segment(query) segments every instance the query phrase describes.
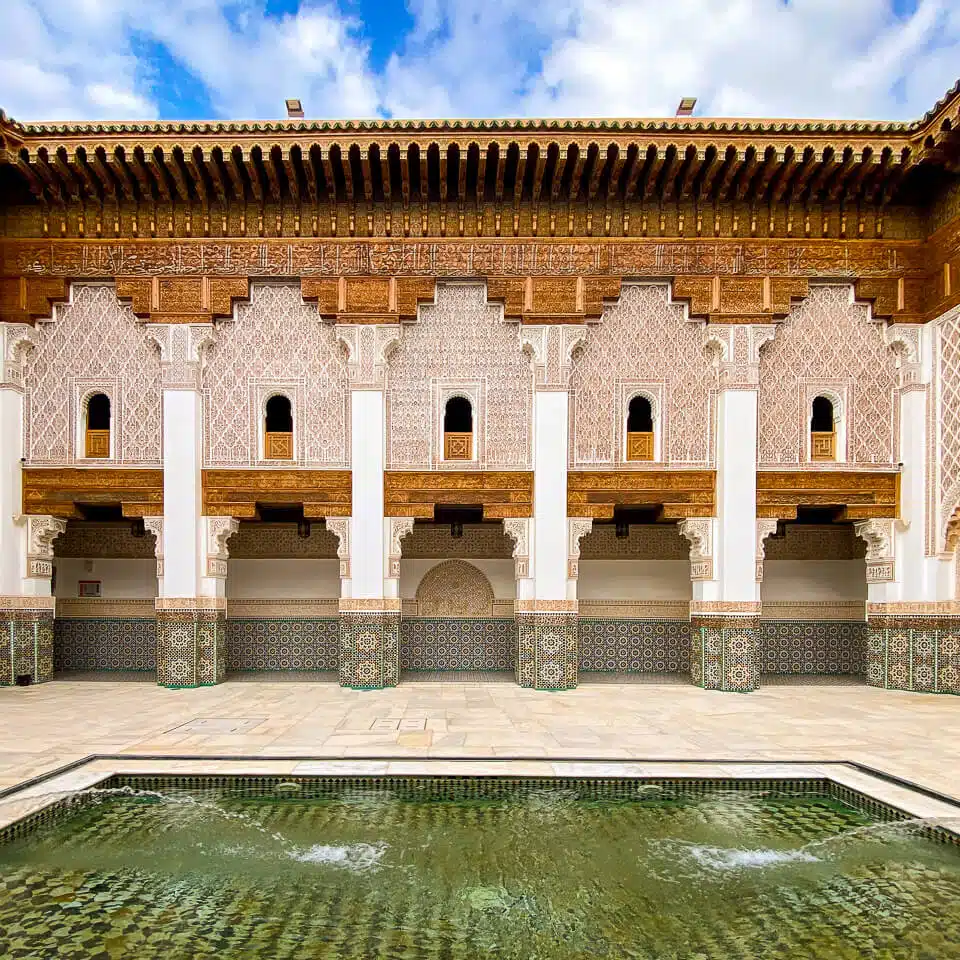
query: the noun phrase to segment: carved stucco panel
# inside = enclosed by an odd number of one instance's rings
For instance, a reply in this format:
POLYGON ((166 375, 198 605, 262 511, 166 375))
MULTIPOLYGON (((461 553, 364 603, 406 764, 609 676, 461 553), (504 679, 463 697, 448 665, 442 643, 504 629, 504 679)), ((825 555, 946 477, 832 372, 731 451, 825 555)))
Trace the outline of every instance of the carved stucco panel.
POLYGON ((389 420, 388 463, 391 468, 430 468, 440 452, 431 449, 432 428, 444 412, 438 408, 443 391, 434 386, 457 380, 483 381, 483 410, 474 410, 475 426, 484 439, 480 469, 529 469, 531 464, 532 376, 528 359, 521 349, 516 324, 504 322, 502 306, 488 303, 483 283, 438 283, 435 303, 420 306, 418 322, 405 326, 402 338, 389 360, 388 389, 388 412, 389 420))
POLYGON ((618 400, 621 382, 629 380, 663 384, 663 406, 660 419, 662 461, 667 463, 704 466, 710 463, 711 394, 717 379, 704 353, 702 323, 687 321, 683 305, 671 302, 668 284, 624 284, 619 301, 605 308, 601 323, 592 326, 588 337, 573 355, 571 377, 573 421, 571 443, 573 465, 579 468, 621 462, 625 425, 618 400))
POLYGON ((113 285, 74 285, 70 303, 56 306, 53 320, 38 323, 34 349, 28 351, 22 364, 25 396, 26 457, 29 464, 68 464, 82 458, 83 450, 78 450, 79 403, 101 385, 111 398, 114 463, 156 466, 161 463, 161 411, 160 354, 129 307, 118 301, 113 285))
POLYGON ((488 579, 478 568, 462 560, 455 559, 442 562, 430 569, 421 580, 415 593, 420 617, 490 617, 493 610, 494 592, 488 579))
POLYGON ((259 462, 260 421, 265 398, 275 391, 289 395, 294 407, 294 433, 299 445, 294 458, 307 467, 342 467, 348 464, 346 353, 337 341, 333 325, 318 323, 316 308, 303 304, 299 285, 254 284, 249 302, 237 305, 234 320, 219 323, 217 342, 208 349, 203 379, 205 432, 204 453, 205 465, 218 467, 247 466, 259 462), (270 384, 282 384, 274 391, 270 384))
MULTIPOLYGON (((939 464, 940 489, 938 497, 942 536, 947 536, 947 526, 960 506, 960 310, 954 310, 943 318, 937 327, 937 417, 940 429, 939 464)), ((942 548, 939 542, 935 548, 942 548)))
POLYGON ((817 384, 827 384, 833 392, 846 398, 844 411, 847 458, 851 464, 893 464, 895 460, 895 432, 897 404, 897 358, 885 341, 882 323, 871 321, 868 306, 853 302, 851 286, 844 284, 811 286, 809 296, 795 306, 778 328, 775 339, 760 352, 759 435, 759 462, 765 466, 798 464, 806 460, 806 433, 809 428, 809 399, 817 384))

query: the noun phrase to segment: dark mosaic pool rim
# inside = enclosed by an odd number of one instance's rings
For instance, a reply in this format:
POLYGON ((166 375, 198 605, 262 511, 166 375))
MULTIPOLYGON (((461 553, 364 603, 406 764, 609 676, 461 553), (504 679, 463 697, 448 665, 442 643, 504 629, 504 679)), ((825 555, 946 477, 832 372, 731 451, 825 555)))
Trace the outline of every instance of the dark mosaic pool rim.
MULTIPOLYGON (((128 787, 137 790, 165 792, 218 789, 243 798, 271 797, 286 802, 301 800, 334 798, 357 791, 388 791, 399 801, 500 800, 553 790, 575 793, 578 801, 602 800, 643 803, 673 798, 701 798, 710 794, 735 792, 751 795, 828 797, 883 823, 913 819, 906 811, 823 777, 772 778, 748 777, 590 777, 483 775, 315 775, 169 774, 116 774, 107 776, 86 789, 112 789, 128 787), (278 786, 296 784, 300 789, 293 794, 276 790, 278 786), (638 789, 656 787, 666 793, 637 794, 638 789)), ((0 844, 16 841, 61 821, 94 800, 81 790, 0 828, 0 844)), ((934 842, 960 847, 960 833, 946 827, 927 825, 917 827, 916 834, 934 842)))

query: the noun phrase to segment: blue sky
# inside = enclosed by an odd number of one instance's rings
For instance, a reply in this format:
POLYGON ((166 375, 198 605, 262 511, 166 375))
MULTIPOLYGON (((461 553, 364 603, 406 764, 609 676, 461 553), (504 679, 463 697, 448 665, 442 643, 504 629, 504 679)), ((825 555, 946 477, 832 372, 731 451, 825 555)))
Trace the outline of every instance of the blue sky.
POLYGON ((282 118, 284 97, 301 97, 308 117, 671 116, 681 96, 698 96, 698 115, 915 119, 955 82, 960 71, 960 0, 550 0, 195 0, 2 0, 0 7, 0 106, 20 120, 282 118))

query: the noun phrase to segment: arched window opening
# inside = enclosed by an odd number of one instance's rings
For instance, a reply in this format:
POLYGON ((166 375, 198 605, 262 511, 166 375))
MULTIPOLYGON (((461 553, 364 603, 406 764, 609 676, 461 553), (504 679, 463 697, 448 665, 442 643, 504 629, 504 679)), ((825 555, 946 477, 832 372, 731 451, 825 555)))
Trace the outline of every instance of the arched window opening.
POLYGON ((85 453, 86 458, 110 458, 111 405, 110 400, 105 394, 99 393, 89 397, 86 407, 85 453))
POLYGON ((291 404, 289 399, 282 395, 276 395, 269 398, 266 405, 266 410, 264 436, 264 459, 293 459, 293 425, 291 404))
POLYGON ((470 401, 464 397, 456 396, 447 401, 444 414, 444 460, 473 460, 473 422, 472 407, 470 401))
POLYGON ((654 461, 654 430, 651 401, 643 396, 635 396, 630 401, 628 410, 627 427, 627 461, 654 461))
POLYGON ((810 452, 812 461, 832 461, 836 459, 836 432, 833 403, 827 397, 819 396, 813 400, 812 408, 810 452))

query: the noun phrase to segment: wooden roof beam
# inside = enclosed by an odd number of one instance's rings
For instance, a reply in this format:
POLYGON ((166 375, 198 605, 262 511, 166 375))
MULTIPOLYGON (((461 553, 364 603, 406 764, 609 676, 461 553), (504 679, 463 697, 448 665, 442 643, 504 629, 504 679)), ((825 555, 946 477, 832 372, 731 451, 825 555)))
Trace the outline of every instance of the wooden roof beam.
POLYGON ((52 165, 65 185, 72 200, 79 201, 82 195, 82 190, 80 182, 68 165, 66 159, 66 152, 64 148, 59 148, 52 156, 52 165), (61 149, 63 152, 61 156, 61 149))
POLYGON ((111 173, 107 167, 105 160, 105 153, 103 148, 96 148, 93 153, 90 164, 102 185, 104 198, 115 199, 117 192, 116 184, 111 173))
POLYGON ((722 154, 719 148, 714 147, 711 157, 701 165, 702 174, 699 187, 699 198, 701 202, 709 200, 712 196, 713 186, 717 176, 722 168, 726 154, 722 154))
POLYGON ((822 161, 819 167, 809 183, 808 190, 808 196, 812 199, 816 197, 830 175, 837 165, 835 152, 833 148, 829 147, 824 150, 822 161))
POLYGON ((312 155, 313 145, 305 150, 301 150, 301 162, 308 195, 312 204, 316 204, 318 200, 318 179, 312 155))
POLYGON ((132 200, 136 199, 136 187, 127 167, 124 149, 118 146, 111 153, 108 160, 109 166, 120 185, 126 199, 132 200))
POLYGON ((779 153, 772 147, 768 147, 765 153, 765 161, 759 172, 754 179, 753 192, 755 202, 762 202, 766 195, 768 186, 773 178, 784 170, 787 160, 786 153, 779 153))
POLYGON ((429 148, 425 150, 421 149, 419 153, 420 157, 420 170, 419 193, 419 198, 422 203, 427 203, 429 196, 429 173, 428 156, 429 148))
POLYGON ((139 186, 141 197, 146 201, 154 199, 154 182, 145 165, 142 153, 142 148, 135 148, 131 153, 129 165, 139 186))
POLYGON ((659 186, 661 197, 664 202, 672 200, 675 194, 676 182, 681 166, 684 161, 685 156, 676 145, 670 145, 667 150, 667 158, 659 179, 659 186))
POLYGON ((889 174, 893 161, 893 151, 889 148, 885 148, 882 152, 880 160, 874 167, 871 176, 867 179, 863 198, 865 203, 872 204, 889 174))
POLYGON ((280 148, 280 161, 286 177, 287 185, 287 189, 291 199, 294 204, 299 204, 300 200, 300 190, 298 169, 293 157, 293 149, 301 150, 299 147, 293 148, 286 146, 280 148))
POLYGON ((822 155, 817 153, 813 148, 809 147, 804 150, 804 156, 802 164, 788 185, 788 199, 792 202, 802 197, 808 186, 809 182, 822 160, 822 155))
POLYGON ((406 150, 401 148, 400 153, 400 159, 401 193, 403 205, 406 206, 409 204, 411 188, 410 184, 409 157, 409 145, 406 150))
POLYGON ((543 178, 548 160, 547 152, 542 151, 538 149, 538 155, 534 172, 531 198, 534 203, 538 202, 541 194, 543 178))
POLYGON ((101 197, 101 187, 98 181, 94 176, 86 160, 86 154, 83 148, 77 148, 71 161, 71 165, 74 171, 78 176, 87 193, 88 198, 100 201, 101 197))
POLYGON ((462 204, 466 196, 467 184, 467 170, 470 152, 470 144, 468 144, 466 150, 459 156, 458 173, 458 201, 462 204))
POLYGON ((264 169, 271 198, 276 203, 280 203, 282 199, 282 188, 274 156, 275 147, 271 147, 264 151, 261 148, 260 157, 260 161, 264 169))
POLYGON ((58 206, 65 206, 65 195, 61 179, 48 163, 45 148, 30 157, 29 165, 37 171, 51 197, 58 206))
POLYGON ((646 167, 645 176, 643 187, 643 197, 644 201, 649 201, 652 197, 657 188, 660 172, 667 158, 667 152, 656 146, 655 151, 655 155, 648 163, 646 167))
POLYGON ((360 163, 363 182, 363 190, 365 199, 369 203, 373 201, 373 190, 374 186, 371 168, 370 152, 372 145, 366 151, 360 150, 360 163))
POLYGON ((390 151, 393 145, 389 145, 385 151, 381 152, 380 158, 382 186, 385 203, 392 203, 392 184, 390 166, 390 151))
POLYGON ((255 160, 253 150, 242 152, 242 161, 246 170, 254 198, 258 205, 262 206, 264 202, 264 193, 259 168, 255 160))
POLYGON ((596 146, 596 153, 588 184, 587 194, 588 200, 592 202, 595 198, 601 175, 604 168, 607 162, 607 155, 601 151, 599 144, 590 144, 590 147, 596 146))
POLYGON ((350 155, 351 147, 345 151, 341 148, 339 152, 339 162, 343 175, 345 188, 346 198, 349 202, 355 201, 355 190, 350 155))
POLYGON ((207 186, 205 178, 205 164, 201 148, 197 145, 192 151, 184 153, 184 160, 186 169, 193 183, 197 195, 203 204, 207 202, 207 186))
POLYGON ((759 165, 758 152, 755 147, 750 146, 746 152, 746 158, 739 171, 733 191, 734 197, 738 202, 746 199, 755 174, 759 165))
POLYGON ((682 199, 689 199, 692 195, 698 173, 702 170, 706 159, 705 151, 691 147, 687 149, 688 158, 688 163, 680 186, 679 195, 682 199))
POLYGON ((164 155, 165 163, 167 168, 170 172, 181 198, 185 203, 189 203, 191 199, 191 195, 188 181, 186 171, 182 164, 179 148, 175 148, 164 155))
POLYGON ((636 195, 638 184, 642 183, 645 170, 651 161, 651 152, 652 148, 643 149, 637 143, 637 152, 634 164, 628 176, 624 191, 624 196, 625 200, 629 201, 633 200, 636 195))
POLYGON ((610 169, 607 187, 607 201, 614 200, 618 192, 620 179, 627 156, 620 148, 619 145, 614 145, 613 149, 614 153, 610 161, 610 169))
POLYGON ((788 147, 784 154, 779 170, 773 178, 770 187, 770 203, 775 206, 781 201, 797 171, 802 160, 798 161, 797 152, 793 147, 788 147))
POLYGON ((224 154, 224 163, 236 200, 240 203, 245 202, 246 190, 241 168, 242 158, 238 160, 237 154, 231 149, 229 152, 224 154))
POLYGON ((577 156, 570 179, 568 199, 574 201, 578 200, 580 184, 583 173, 583 168, 587 159, 588 151, 577 147, 577 156))
POLYGON ((846 180, 861 158, 852 148, 848 147, 844 152, 842 163, 838 167, 833 173, 826 187, 827 200, 832 203, 840 199, 843 193, 846 180))
POLYGON ((448 162, 449 152, 452 147, 448 147, 446 151, 438 149, 439 191, 441 202, 446 202, 448 195, 448 162))
MULTIPOLYGON (((227 184, 223 176, 217 156, 213 149, 206 151, 201 151, 200 160, 207 170, 217 198, 221 204, 227 203, 227 184)), ((220 152, 222 158, 222 149, 220 152)))
POLYGON ((745 154, 735 148, 728 148, 724 168, 718 184, 716 195, 718 201, 728 200, 731 185, 745 161, 745 154))
POLYGON ((489 148, 478 147, 478 165, 476 189, 476 201, 478 204, 483 203, 485 197, 486 169, 488 153, 489 148))
POLYGON ((327 190, 327 199, 330 204, 336 204, 336 182, 334 174, 331 156, 331 150, 328 148, 321 151, 321 158, 327 190))
POLYGON ((868 147, 864 151, 859 162, 847 178, 843 188, 843 200, 851 200, 856 199, 865 180, 879 165, 873 156, 872 150, 868 147))

